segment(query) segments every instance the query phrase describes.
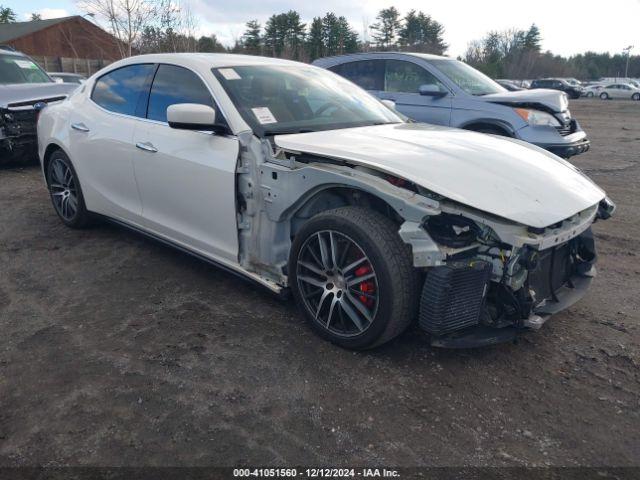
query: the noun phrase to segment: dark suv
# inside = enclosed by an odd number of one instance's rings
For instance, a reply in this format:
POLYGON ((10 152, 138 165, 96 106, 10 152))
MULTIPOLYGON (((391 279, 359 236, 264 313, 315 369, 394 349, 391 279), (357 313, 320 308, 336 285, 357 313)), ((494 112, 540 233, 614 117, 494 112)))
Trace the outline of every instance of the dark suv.
POLYGON ((563 79, 556 79, 551 78, 547 79, 540 79, 534 80, 531 84, 530 89, 541 89, 539 88, 558 90, 566 93, 570 98, 575 99, 580 98, 585 92, 584 88, 578 85, 573 85, 563 79))

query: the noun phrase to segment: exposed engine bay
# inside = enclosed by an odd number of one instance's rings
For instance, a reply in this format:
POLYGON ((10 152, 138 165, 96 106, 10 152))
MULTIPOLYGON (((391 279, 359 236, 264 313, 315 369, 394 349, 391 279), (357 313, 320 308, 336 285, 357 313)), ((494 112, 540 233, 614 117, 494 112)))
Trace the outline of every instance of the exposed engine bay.
MULTIPOLYGON (((590 226, 597 214, 596 209, 582 213, 587 219, 571 229, 571 238, 563 242, 553 240, 553 245, 543 248, 533 245, 514 246, 504 243, 489 226, 481 226, 464 217, 447 214, 429 218, 425 224, 425 229, 438 244, 457 249, 441 265, 427 270, 421 298, 420 326, 431 335, 433 345, 462 348, 514 339, 519 330, 539 328, 550 315, 569 306, 579 299, 586 290, 595 274, 596 251, 590 226)), ((554 235, 552 227, 550 232, 542 232, 532 235, 554 235)), ((568 219, 565 223, 574 224, 577 219, 568 219)), ((555 231, 562 229, 563 225, 556 225, 555 231)))

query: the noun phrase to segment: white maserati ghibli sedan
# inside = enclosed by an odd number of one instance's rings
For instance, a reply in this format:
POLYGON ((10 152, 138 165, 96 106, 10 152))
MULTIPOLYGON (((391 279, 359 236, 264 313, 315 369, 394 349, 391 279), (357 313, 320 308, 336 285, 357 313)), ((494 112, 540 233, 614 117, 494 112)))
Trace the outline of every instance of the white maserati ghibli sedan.
POLYGON ((523 331, 539 328, 549 317, 582 298, 595 274, 596 251, 590 227, 596 220, 608 218, 616 208, 602 190, 571 164, 537 147, 512 139, 412 122, 352 83, 326 70, 294 62, 267 58, 218 54, 167 54, 132 57, 115 63, 91 77, 65 101, 42 110, 38 124, 39 156, 53 206, 62 222, 72 228, 84 227, 103 217, 171 245, 283 294, 291 292, 311 327, 321 336, 346 348, 365 349, 390 341, 416 320, 433 345, 453 347, 477 346, 510 340, 523 331))

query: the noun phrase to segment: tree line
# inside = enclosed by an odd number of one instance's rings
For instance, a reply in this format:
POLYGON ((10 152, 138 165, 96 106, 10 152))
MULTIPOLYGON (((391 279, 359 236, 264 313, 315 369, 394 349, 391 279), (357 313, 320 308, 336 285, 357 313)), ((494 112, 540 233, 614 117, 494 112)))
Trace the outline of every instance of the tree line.
MULTIPOLYGON (((230 46, 224 47, 214 35, 196 38, 185 33, 174 25, 182 20, 178 7, 172 2, 170 12, 154 16, 156 23, 143 28, 133 47, 142 53, 174 51, 177 44, 182 51, 217 52, 226 52, 268 56, 309 62, 321 57, 373 50, 397 50, 441 54, 446 52, 447 46, 443 39, 444 27, 424 12, 411 10, 403 17, 395 7, 381 10, 376 18, 376 22, 369 26, 371 40, 364 41, 344 17, 328 11, 323 17, 315 17, 308 23, 304 22, 299 12, 294 10, 271 15, 263 26, 256 19, 246 22, 244 33, 230 46)), ((104 1, 100 0, 83 0, 88 1, 104 1)))
MULTIPOLYGON (((223 45, 215 35, 196 36, 197 20, 186 3, 175 0, 77 0, 79 9, 91 14, 118 39, 123 57, 138 53, 181 52, 225 52, 269 56, 309 62, 321 57, 368 51, 399 51, 429 53, 443 55, 448 53, 444 26, 425 12, 412 9, 403 15, 393 6, 379 11, 373 23, 366 25, 362 34, 354 30, 345 17, 332 12, 305 22, 299 12, 292 10, 271 15, 263 25, 256 18, 247 22, 243 33, 230 45, 223 45)), ((542 50, 542 34, 535 24, 527 29, 510 29, 502 31, 490 31, 482 38, 471 41, 460 59, 495 78, 513 78, 518 79, 557 76, 591 79, 624 76, 627 60, 627 55, 591 52, 565 57, 542 50)), ((628 58, 628 76, 640 78, 640 55, 635 55, 628 58)), ((0 6, 0 23, 17 22, 17 15, 11 8, 0 6)), ((32 14, 32 20, 40 20, 39 14, 32 14)))
MULTIPOLYGON (((621 77, 625 75, 627 56, 622 54, 587 52, 567 57, 556 55, 549 51, 541 51, 541 32, 535 24, 526 30, 512 29, 501 31, 491 31, 481 39, 470 42, 462 60, 494 78, 532 79, 543 77, 573 77, 583 79, 598 79, 604 77, 621 77)), ((629 56, 628 77, 640 78, 640 55, 629 56)))

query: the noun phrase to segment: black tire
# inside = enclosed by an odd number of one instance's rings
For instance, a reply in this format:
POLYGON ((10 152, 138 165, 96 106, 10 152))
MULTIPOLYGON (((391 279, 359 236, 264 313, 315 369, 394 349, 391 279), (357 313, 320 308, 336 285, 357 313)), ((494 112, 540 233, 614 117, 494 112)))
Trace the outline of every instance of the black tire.
MULTIPOLYGON (((318 214, 305 223, 295 237, 289 259, 289 284, 299 307, 314 331, 324 338, 342 347, 350 349, 365 349, 375 347, 389 341, 403 332, 416 316, 419 301, 418 272, 413 266, 411 248, 401 240, 398 234, 398 226, 385 216, 372 210, 360 207, 346 206, 318 214), (357 268, 352 276, 342 270, 349 261, 343 262, 336 270, 341 277, 340 283, 345 293, 339 290, 332 298, 343 302, 337 304, 336 311, 329 310, 327 325, 316 318, 309 302, 303 296, 309 297, 303 280, 299 280, 298 269, 308 275, 303 259, 313 240, 327 234, 337 236, 347 245, 352 241, 370 264, 376 283, 376 308, 366 329, 348 335, 330 329, 328 325, 333 320, 338 324, 347 325, 350 320, 342 306, 346 302, 349 309, 359 299, 350 295, 349 278, 358 280, 357 268)), ((319 299, 316 313, 321 312, 323 299, 319 299)), ((325 293, 322 286, 315 285, 321 296, 325 293)), ((334 258, 334 264, 341 263, 334 258)))
POLYGON ((604 92, 603 92, 598 96, 603 100, 608 100, 609 98, 609 97, 608 93, 604 92))
POLYGON ((90 212, 87 211, 82 192, 78 176, 68 156, 62 150, 57 150, 51 154, 48 162, 46 176, 48 188, 53 207, 61 221, 68 227, 77 229, 84 228, 90 225, 92 220, 90 212), (70 197, 66 199, 66 208, 61 205, 60 196, 70 197), (66 177, 65 181, 61 181, 62 177, 66 177), (64 175, 60 173, 64 171, 64 175))
POLYGON ((640 93, 634 93, 631 98, 635 101, 639 101, 640 99, 640 93))
POLYGON ((589 98, 590 98, 594 97, 594 93, 590 91, 586 93, 586 97, 589 98))

